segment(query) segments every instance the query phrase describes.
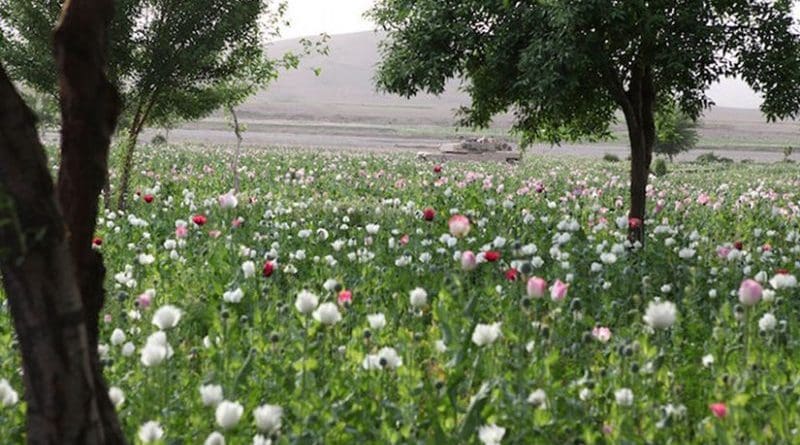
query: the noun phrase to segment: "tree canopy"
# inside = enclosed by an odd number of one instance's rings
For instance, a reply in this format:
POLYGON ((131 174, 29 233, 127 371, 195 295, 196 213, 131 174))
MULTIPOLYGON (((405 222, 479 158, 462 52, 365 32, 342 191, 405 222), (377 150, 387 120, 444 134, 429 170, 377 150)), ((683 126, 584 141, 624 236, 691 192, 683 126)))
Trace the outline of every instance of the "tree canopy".
MULTIPOLYGON (((262 83, 276 77, 279 66, 292 62, 292 58, 274 60, 267 57, 263 50, 266 39, 276 34, 285 9, 285 3, 271 0, 209 0, 176 2, 172 0, 117 0, 110 33, 111 49, 108 69, 110 78, 119 88, 125 104, 125 121, 130 125, 138 108, 149 108, 147 123, 200 118, 218 109, 233 94, 238 93, 232 86, 235 80, 253 80, 262 83)), ((6 26, 0 27, 0 55, 11 76, 38 90, 57 97, 58 89, 55 66, 50 47, 52 29, 58 20, 62 1, 46 0, 39 2, 20 2, 13 0, 0 0, 0 21, 6 26)))
POLYGON ((384 90, 410 97, 420 92, 441 93, 448 79, 462 79, 473 103, 461 110, 462 124, 479 127, 488 125, 495 114, 512 111, 516 117, 515 129, 526 143, 541 140, 557 142, 606 136, 620 109, 625 116, 632 149, 632 219, 644 220, 644 195, 655 136, 654 112, 659 102, 674 101, 683 112, 695 119, 712 103, 705 91, 723 76, 739 76, 764 97, 762 110, 769 119, 796 117, 800 104, 800 40, 795 29, 791 1, 743 0, 671 0, 637 1, 596 0, 544 1, 479 0, 448 1, 434 0, 379 0, 369 14, 388 35, 382 46, 383 60, 378 69, 377 85, 384 90))
MULTIPOLYGON (((280 69, 298 67, 299 54, 288 53, 278 58, 270 58, 265 51, 266 42, 278 36, 281 26, 285 24, 286 2, 281 0, 117 0, 110 31, 109 77, 119 90, 124 103, 121 126, 129 135, 125 148, 119 205, 123 206, 133 162, 133 151, 139 134, 145 126, 168 126, 180 121, 200 119, 223 107, 235 106, 276 78, 280 69)), ((51 54, 51 31, 59 19, 62 0, 44 0, 40 2, 21 2, 14 0, 0 0, 0 57, 5 63, 11 77, 38 91, 57 97, 58 87, 54 60, 51 54)), ((308 41, 304 41, 306 50, 321 49, 308 41)))
POLYGON ((530 140, 558 141, 606 135, 620 105, 619 93, 647 74, 661 99, 673 98, 683 111, 696 118, 711 102, 705 91, 722 76, 740 76, 766 99, 762 109, 769 119, 795 117, 800 103, 800 83, 794 81, 800 73, 800 41, 792 29, 791 1, 677 1, 621 2, 608 0, 513 2, 505 0, 444 2, 433 0, 380 0, 370 14, 387 34, 377 78, 379 88, 410 97, 420 92, 441 93, 450 78, 463 78, 474 102, 464 110, 464 124, 486 126, 494 115, 511 110, 517 114, 517 129, 530 140))

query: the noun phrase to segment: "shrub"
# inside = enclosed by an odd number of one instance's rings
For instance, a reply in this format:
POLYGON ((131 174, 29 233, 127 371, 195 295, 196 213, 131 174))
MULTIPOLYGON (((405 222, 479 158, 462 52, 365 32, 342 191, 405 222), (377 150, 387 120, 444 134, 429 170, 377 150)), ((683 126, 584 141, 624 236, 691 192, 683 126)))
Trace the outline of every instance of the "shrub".
POLYGON ((672 163, 674 156, 694 148, 698 141, 697 124, 695 120, 682 111, 672 102, 661 107, 656 114, 656 141, 654 147, 654 152, 660 154, 666 155, 672 163))
POLYGON ((702 164, 721 163, 729 164, 734 162, 731 158, 717 156, 714 152, 708 152, 710 153, 705 153, 701 155, 696 158, 695 162, 702 164))
POLYGON ((660 177, 665 176, 668 172, 667 166, 666 162, 664 158, 657 158, 654 163, 653 168, 653 172, 656 176, 660 177))
POLYGON ((152 138, 151 143, 153 145, 157 146, 166 145, 167 141, 166 137, 162 134, 157 134, 152 138))
POLYGON ((783 149, 783 153, 784 157, 783 161, 786 162, 791 162, 790 158, 792 155, 794 151, 794 147, 790 146, 785 146, 783 149))

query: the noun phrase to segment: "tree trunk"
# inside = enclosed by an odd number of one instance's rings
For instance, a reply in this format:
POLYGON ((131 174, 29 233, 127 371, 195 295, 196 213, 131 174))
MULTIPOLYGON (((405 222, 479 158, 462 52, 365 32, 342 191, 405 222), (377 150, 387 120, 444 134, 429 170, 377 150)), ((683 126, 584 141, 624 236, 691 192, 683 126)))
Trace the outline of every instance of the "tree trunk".
POLYGON ((132 129, 123 145, 124 152, 123 157, 122 169, 119 186, 117 205, 117 210, 125 210, 127 203, 127 196, 134 163, 134 155, 138 137, 138 133, 135 129, 132 129))
POLYGON ((0 241, 6 250, 0 260, 0 268, 22 353, 27 410, 28 444, 124 444, 125 440, 105 386, 97 354, 98 315, 103 303, 103 280, 105 272, 101 257, 91 249, 100 191, 105 180, 109 142, 119 111, 119 97, 104 75, 108 25, 113 14, 113 0, 67 0, 54 36, 54 52, 59 72, 62 121, 62 162, 59 174, 59 193, 62 215, 47 164, 47 158, 36 134, 35 119, 0 66, 0 185, 7 205, 0 208, 0 220, 14 222, 0 228, 0 241))
POLYGON ((646 191, 650 169, 651 154, 652 146, 648 147, 643 128, 636 122, 628 122, 628 129, 631 148, 631 162, 630 193, 631 205, 629 215, 629 237, 632 242, 637 242, 644 243, 644 236, 645 232, 644 223, 646 215, 646 191))
POLYGON ((44 151, 37 137, 34 116, 18 96, 4 70, 0 69, 0 187, 5 203, 0 212, 0 219, 14 222, 0 227, 0 241, 4 249, 0 264, 5 289, 22 353, 27 414, 28 444, 100 444, 113 443, 105 433, 97 399, 108 394, 99 394, 90 357, 88 333, 79 286, 75 276, 64 225, 58 207, 44 151))
POLYGON ((119 192, 117 206, 118 210, 125 210, 126 206, 128 191, 133 170, 134 164, 134 155, 139 135, 143 129, 157 98, 158 91, 157 89, 149 93, 143 93, 130 128, 128 134, 127 140, 124 146, 124 154, 122 170, 119 187, 119 192))
POLYGON ((118 421, 115 409, 108 396, 97 351, 100 312, 106 299, 103 284, 106 272, 101 254, 92 249, 98 211, 99 196, 107 180, 109 147, 120 111, 120 99, 115 88, 108 80, 105 73, 108 45, 108 29, 113 13, 113 0, 72 0, 66 3, 61 19, 54 33, 54 54, 59 71, 60 103, 62 119, 61 162, 58 179, 58 196, 67 230, 73 265, 83 304, 88 337, 89 354, 106 443, 124 443, 125 439, 118 421))
POLYGON ((655 120, 655 108, 656 94, 652 78, 652 70, 648 67, 637 67, 633 72, 628 90, 624 91, 618 81, 612 82, 612 93, 621 107, 625 116, 631 149, 630 205, 629 220, 629 240, 633 243, 639 242, 643 247, 645 240, 646 203, 646 192, 656 137, 655 120))
POLYGON ((234 188, 234 193, 238 194, 240 186, 239 167, 239 162, 241 150, 241 146, 243 139, 241 132, 241 127, 235 109, 231 106, 227 107, 233 119, 233 129, 237 139, 237 143, 231 168, 232 168, 234 188))

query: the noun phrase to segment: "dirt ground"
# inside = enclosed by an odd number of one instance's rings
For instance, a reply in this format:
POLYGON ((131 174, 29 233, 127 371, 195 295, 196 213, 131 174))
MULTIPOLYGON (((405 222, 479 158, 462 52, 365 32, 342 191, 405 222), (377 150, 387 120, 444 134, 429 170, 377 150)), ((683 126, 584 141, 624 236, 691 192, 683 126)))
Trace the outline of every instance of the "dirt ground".
MULTIPOLYGON (((434 158, 439 156, 438 148, 442 143, 454 141, 455 137, 444 134, 409 134, 387 131, 383 128, 372 129, 352 126, 348 127, 301 125, 284 125, 276 124, 258 128, 250 127, 244 136, 244 146, 265 148, 274 147, 382 153, 404 152, 409 153, 428 153, 434 158)), ((628 155, 628 148, 623 141, 613 141, 609 143, 583 144, 564 144, 560 146, 538 145, 528 148, 526 156, 570 155, 583 157, 598 158, 610 153, 624 160, 628 155)), ((747 160, 758 162, 776 162, 783 159, 783 151, 775 147, 762 147, 743 144, 739 146, 701 147, 678 157, 677 161, 689 161, 704 153, 711 151, 718 155, 730 158, 736 161, 747 160)), ((169 143, 189 143, 205 145, 232 145, 237 142, 232 132, 216 125, 200 123, 169 131, 169 143)), ((505 160, 506 154, 499 153, 491 156, 470 156, 474 159, 505 160)), ((147 130, 141 140, 148 141, 161 131, 147 130)), ((800 149, 791 158, 800 161, 800 149)))

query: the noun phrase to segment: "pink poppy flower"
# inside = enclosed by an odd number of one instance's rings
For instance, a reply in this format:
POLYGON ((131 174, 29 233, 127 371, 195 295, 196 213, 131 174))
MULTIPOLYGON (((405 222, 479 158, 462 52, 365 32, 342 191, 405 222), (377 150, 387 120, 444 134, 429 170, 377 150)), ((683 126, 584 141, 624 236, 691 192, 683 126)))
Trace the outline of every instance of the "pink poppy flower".
POLYGON ((454 236, 460 238, 465 236, 470 232, 471 227, 469 219, 466 216, 458 214, 451 217, 448 223, 450 233, 454 236))
POLYGON ((556 280, 556 282, 552 286, 550 290, 551 296, 552 301, 562 301, 566 297, 568 289, 568 285, 560 280, 556 280))
POLYGON ((352 291, 346 289, 339 292, 337 300, 340 305, 348 305, 352 303, 352 291))
POLYGON ((462 270, 467 271, 471 271, 477 268, 477 258, 475 254, 471 251, 464 251, 461 256, 461 264, 462 270))
POLYGON ((727 411, 727 407, 725 403, 713 403, 708 406, 714 416, 721 419, 726 417, 728 413, 727 411))
POLYGON ((542 298, 545 294, 547 290, 548 285, 547 281, 542 278, 533 276, 528 280, 526 288, 528 296, 532 298, 542 298))

